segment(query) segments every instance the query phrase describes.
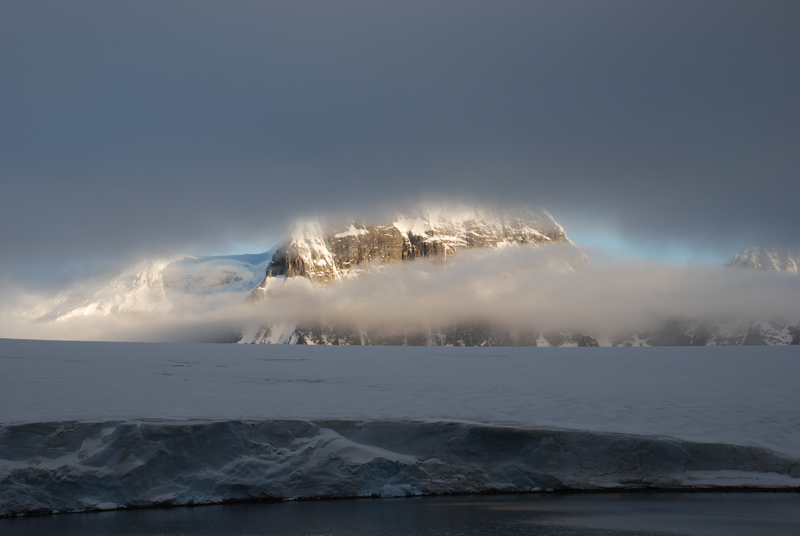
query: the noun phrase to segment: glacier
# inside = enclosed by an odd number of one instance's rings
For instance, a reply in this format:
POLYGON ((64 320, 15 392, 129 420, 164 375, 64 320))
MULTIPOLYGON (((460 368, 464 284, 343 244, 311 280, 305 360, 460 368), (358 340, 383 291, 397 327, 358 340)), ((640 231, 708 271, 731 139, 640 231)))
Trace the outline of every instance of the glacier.
POLYGON ((334 347, 33 341, 0 339, 0 515, 30 514, 276 499, 563 490, 724 488, 800 489, 799 347, 559 348, 334 347))

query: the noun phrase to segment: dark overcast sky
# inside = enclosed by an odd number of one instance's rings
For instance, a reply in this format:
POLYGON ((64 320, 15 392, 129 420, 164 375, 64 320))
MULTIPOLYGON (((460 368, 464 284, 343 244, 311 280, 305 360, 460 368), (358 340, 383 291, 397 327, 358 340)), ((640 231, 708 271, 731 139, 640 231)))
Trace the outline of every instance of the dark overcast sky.
POLYGON ((546 206, 565 226, 583 232, 606 226, 625 240, 658 246, 678 243, 697 251, 712 250, 729 257, 749 244, 797 244, 800 227, 800 2, 723 1, 392 2, 10 1, 0 4, 0 209, 2 270, 6 273, 50 273, 84 259, 101 265, 104 259, 223 249, 236 242, 271 246, 291 217, 323 210, 358 212, 432 196, 546 206))

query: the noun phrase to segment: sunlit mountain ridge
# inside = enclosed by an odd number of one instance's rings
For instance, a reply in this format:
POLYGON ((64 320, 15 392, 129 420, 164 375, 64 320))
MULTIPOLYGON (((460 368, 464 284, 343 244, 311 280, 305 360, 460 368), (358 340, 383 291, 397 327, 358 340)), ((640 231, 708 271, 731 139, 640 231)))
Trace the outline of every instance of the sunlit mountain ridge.
POLYGON ((141 262, 106 282, 85 283, 54 295, 26 296, 27 307, 15 314, 15 321, 41 326, 43 339, 52 324, 67 326, 79 319, 102 336, 102 318, 118 319, 115 329, 138 325, 134 340, 149 340, 148 327, 157 324, 160 340, 169 340, 170 324, 180 325, 183 341, 190 326, 219 326, 220 335, 205 335, 197 340, 246 343, 475 346, 646 346, 800 344, 797 311, 785 289, 796 292, 798 259, 793 251, 749 247, 726 265, 749 269, 688 272, 655 264, 625 265, 596 268, 550 213, 542 209, 495 210, 478 207, 427 206, 412 212, 390 214, 381 221, 352 218, 296 220, 280 243, 265 253, 208 257, 182 257, 141 262), (773 291, 785 303, 772 309, 770 294, 758 294, 758 304, 743 294, 762 284, 787 287, 773 291), (727 287, 709 290, 705 279, 731 279, 727 287), (743 296, 733 306, 722 303, 739 293, 743 296), (686 308, 676 296, 685 295, 686 308))

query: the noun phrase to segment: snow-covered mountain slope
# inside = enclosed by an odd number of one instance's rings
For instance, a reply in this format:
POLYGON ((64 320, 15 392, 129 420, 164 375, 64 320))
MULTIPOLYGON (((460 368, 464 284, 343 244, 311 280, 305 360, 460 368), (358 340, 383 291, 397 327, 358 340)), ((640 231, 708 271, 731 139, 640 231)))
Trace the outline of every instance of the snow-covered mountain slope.
POLYGON ((274 250, 258 254, 199 257, 184 257, 165 266, 162 275, 164 286, 168 294, 172 292, 180 292, 188 294, 223 292, 236 292, 247 293, 251 291, 254 284, 261 276, 273 254, 274 250))
POLYGON ((274 250, 260 254, 205 257, 184 257, 173 260, 160 260, 144 261, 118 275, 107 282, 96 284, 85 283, 53 298, 42 299, 33 310, 28 311, 25 316, 40 322, 63 321, 71 317, 98 315, 149 315, 169 312, 180 295, 193 294, 240 293, 243 301, 261 278, 274 250))
POLYGON ((778 248, 750 247, 738 254, 725 265, 729 266, 759 270, 777 271, 797 274, 800 266, 800 250, 789 248, 778 248))
POLYGON ((164 270, 171 262, 167 260, 156 260, 141 263, 115 277, 106 283, 93 288, 82 286, 59 295, 51 300, 40 303, 38 313, 43 308, 47 310, 35 320, 42 322, 49 321, 62 321, 72 317, 81 316, 120 314, 144 314, 163 313, 169 311, 172 307, 166 295, 162 274, 164 270))
MULTIPOLYGON (((347 222, 322 223, 316 220, 298 222, 277 250, 267 269, 265 278, 251 297, 256 301, 266 298, 270 277, 303 277, 314 282, 321 283, 355 277, 373 264, 388 264, 423 258, 429 258, 442 263, 463 249, 482 248, 503 248, 509 246, 537 246, 562 242, 574 246, 562 228, 547 211, 526 209, 502 211, 471 207, 427 207, 412 215, 393 215, 385 223, 347 222)), ((576 265, 565 263, 563 269, 574 270, 576 265)), ((588 260, 582 253, 577 263, 584 263, 588 260)))

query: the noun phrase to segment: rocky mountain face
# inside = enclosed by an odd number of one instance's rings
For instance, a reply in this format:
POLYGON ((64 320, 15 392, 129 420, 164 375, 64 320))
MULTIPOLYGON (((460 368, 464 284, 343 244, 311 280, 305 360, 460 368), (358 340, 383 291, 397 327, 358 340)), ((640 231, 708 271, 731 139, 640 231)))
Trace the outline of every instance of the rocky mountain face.
POLYGON ((264 280, 252 293, 251 298, 256 301, 265 299, 270 277, 303 277, 315 283, 323 283, 356 276, 371 263, 387 264, 429 257, 441 263, 462 249, 479 248, 498 248, 510 245, 540 245, 561 242, 572 244, 561 226, 546 211, 536 212, 529 210, 509 212, 496 212, 479 209, 462 209, 449 211, 427 210, 413 216, 399 216, 386 223, 371 224, 366 222, 322 223, 315 221, 299 222, 277 250, 268 266, 264 280))
POLYGON ((751 247, 746 249, 737 255, 725 265, 727 266, 758 270, 778 271, 797 274, 800 266, 800 250, 785 248, 777 248, 751 247))
MULTIPOLYGON (((399 215, 383 223, 354 222, 324 223, 308 221, 298 223, 278 247, 267 268, 265 278, 249 296, 252 302, 268 301, 271 292, 282 292, 293 279, 302 278, 314 284, 323 285, 357 277, 372 266, 405 262, 426 258, 442 264, 465 249, 498 249, 510 246, 535 248, 561 242, 575 248, 577 254, 572 261, 559 260, 558 270, 573 271, 589 259, 570 241, 563 228, 548 212, 541 210, 493 211, 476 208, 452 210, 423 210, 412 216, 399 215)), ((517 333, 501 327, 475 322, 442 326, 407 326, 399 331, 367 331, 363 327, 317 324, 299 325, 289 322, 264 326, 242 333, 240 343, 377 345, 534 346, 545 339, 538 333, 517 333)), ((559 334, 550 336, 560 344, 597 346, 597 342, 584 336, 559 334)))

